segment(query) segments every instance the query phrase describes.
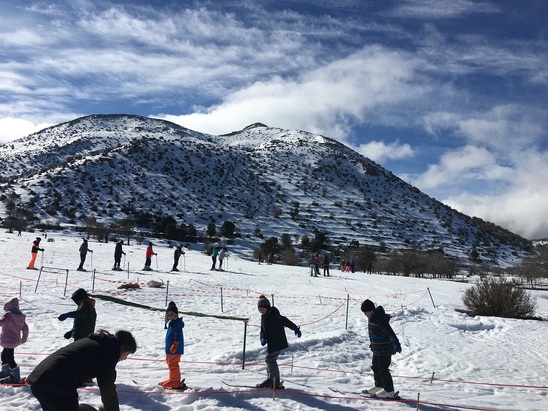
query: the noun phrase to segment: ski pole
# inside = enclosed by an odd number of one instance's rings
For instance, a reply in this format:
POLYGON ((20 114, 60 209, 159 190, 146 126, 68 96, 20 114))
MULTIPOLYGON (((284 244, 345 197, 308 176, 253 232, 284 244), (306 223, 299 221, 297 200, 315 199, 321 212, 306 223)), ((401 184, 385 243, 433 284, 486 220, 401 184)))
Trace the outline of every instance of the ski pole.
POLYGON ((44 251, 41 251, 41 261, 40 266, 43 267, 44 253, 44 251))
POLYGON ((183 271, 187 272, 186 271, 186 258, 184 253, 183 255, 183 264, 184 266, 183 271))
POLYGON ((158 271, 158 258, 156 253, 155 257, 156 263, 156 271, 158 271))

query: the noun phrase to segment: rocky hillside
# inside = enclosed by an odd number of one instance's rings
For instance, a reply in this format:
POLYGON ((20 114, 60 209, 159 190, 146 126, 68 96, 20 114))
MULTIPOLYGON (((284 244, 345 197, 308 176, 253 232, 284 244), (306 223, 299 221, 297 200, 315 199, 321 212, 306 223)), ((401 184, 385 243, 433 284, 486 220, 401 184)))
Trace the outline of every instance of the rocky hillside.
POLYGON ((377 164, 332 139, 302 131, 284 130, 257 124, 227 135, 216 136, 199 133, 166 121, 130 115, 92 115, 51 127, 0 147, 0 216, 21 212, 42 222, 80 224, 85 217, 93 216, 99 221, 108 223, 136 217, 153 220, 163 216, 173 216, 178 223, 193 224, 202 235, 209 223, 219 227, 226 221, 233 222, 247 246, 252 247, 263 241, 258 235, 279 237, 286 232, 297 242, 304 233, 313 239, 315 232, 325 232, 331 244, 345 246, 355 239, 360 245, 385 246, 389 249, 418 247, 423 250, 443 248, 449 256, 464 257, 474 248, 490 263, 509 264, 531 245, 528 241, 493 224, 461 214, 419 191, 377 164))

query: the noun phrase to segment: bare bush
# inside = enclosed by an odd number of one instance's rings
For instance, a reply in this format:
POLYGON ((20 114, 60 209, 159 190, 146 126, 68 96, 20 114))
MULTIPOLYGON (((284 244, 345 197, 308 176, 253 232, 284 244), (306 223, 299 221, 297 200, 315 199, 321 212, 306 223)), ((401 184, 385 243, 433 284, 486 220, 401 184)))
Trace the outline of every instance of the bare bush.
POLYGON ((503 278, 488 277, 477 281, 475 285, 464 292, 463 302, 470 311, 472 315, 494 316, 508 318, 529 318, 533 316, 536 306, 535 301, 527 291, 518 287, 515 283, 510 282, 503 278))

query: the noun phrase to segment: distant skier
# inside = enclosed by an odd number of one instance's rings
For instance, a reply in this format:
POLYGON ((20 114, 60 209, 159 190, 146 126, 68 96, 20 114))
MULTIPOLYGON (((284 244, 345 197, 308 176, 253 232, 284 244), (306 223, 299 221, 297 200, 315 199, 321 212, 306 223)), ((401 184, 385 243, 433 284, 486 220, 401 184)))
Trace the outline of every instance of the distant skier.
POLYGON ((86 271, 83 267, 88 252, 93 253, 93 251, 88 247, 88 243, 87 239, 83 238, 83 242, 80 247, 79 249, 80 257, 80 264, 78 268, 77 267, 77 271, 86 271))
POLYGON ((4 304, 5 312, 0 320, 1 333, 0 334, 0 344, 3 348, 1 355, 2 370, 0 374, 0 383, 7 383, 11 384, 20 382, 20 370, 14 358, 14 349, 21 344, 23 344, 27 341, 29 330, 25 320, 25 315, 19 310, 19 299, 13 298, 4 304))
POLYGON ((149 242, 146 250, 146 254, 145 267, 142 269, 145 271, 150 271, 152 270, 151 265, 151 259, 153 255, 157 255, 158 254, 153 251, 153 246, 152 242, 149 242))
POLYGON ((35 267, 35 263, 37 256, 38 251, 44 252, 44 248, 40 248, 41 237, 36 237, 36 238, 33 242, 33 244, 31 250, 31 259, 28 265, 27 269, 36 269, 35 267))
POLYGON ((122 270, 120 266, 121 262, 122 255, 123 255, 127 254, 123 251, 122 245, 123 247, 123 240, 119 240, 116 244, 115 248, 114 257, 114 263, 113 270, 121 271, 122 270))
POLYGON ((322 263, 323 271, 323 275, 326 276, 330 276, 329 269, 330 262, 329 259, 329 255, 325 253, 324 258, 322 263))
POLYGON ((227 249, 226 247, 222 247, 219 252, 218 256, 219 264, 218 270, 223 271, 222 266, 223 261, 226 255, 227 249))
POLYGON ((212 265, 211 270, 215 270, 216 269, 216 265, 217 257, 219 252, 219 248, 216 246, 215 246, 212 251, 211 257, 212 259, 212 265))
POLYGON ((173 267, 171 271, 179 271, 178 268, 179 258, 180 260, 181 255, 184 255, 185 253, 182 249, 182 245, 178 245, 175 249, 174 254, 174 262, 173 267))

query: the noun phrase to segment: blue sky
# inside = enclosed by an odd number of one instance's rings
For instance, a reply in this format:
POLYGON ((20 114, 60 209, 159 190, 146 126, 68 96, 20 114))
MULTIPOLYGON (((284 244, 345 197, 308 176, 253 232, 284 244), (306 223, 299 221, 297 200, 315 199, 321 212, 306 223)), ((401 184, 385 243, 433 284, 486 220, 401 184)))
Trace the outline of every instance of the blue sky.
POLYGON ((405 1, 329 0, 94 1, 0 0, 0 144, 44 128, 88 114, 109 113, 136 114, 166 119, 197 131, 214 134, 227 133, 257 122, 280 128, 306 130, 337 139, 375 161, 424 192, 462 212, 488 220, 530 239, 548 237, 548 0, 498 1, 442 0, 405 1))

